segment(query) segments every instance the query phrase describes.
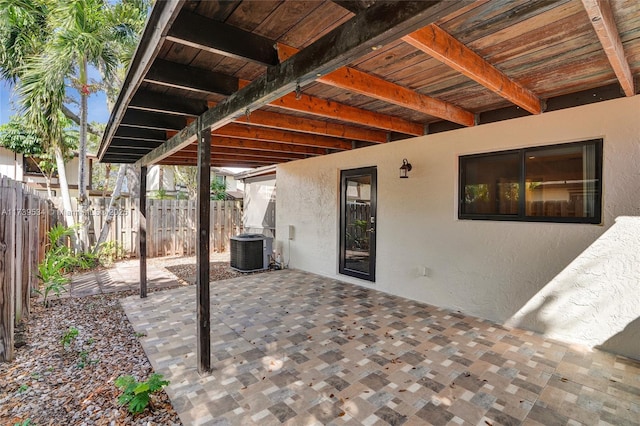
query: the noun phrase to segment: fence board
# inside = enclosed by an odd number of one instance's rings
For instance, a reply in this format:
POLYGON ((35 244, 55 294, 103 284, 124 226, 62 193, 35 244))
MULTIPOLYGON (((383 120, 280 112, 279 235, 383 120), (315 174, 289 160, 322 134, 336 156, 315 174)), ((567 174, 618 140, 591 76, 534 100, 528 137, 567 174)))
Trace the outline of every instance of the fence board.
POLYGON ((12 223, 12 214, 10 211, 14 207, 13 194, 13 188, 9 187, 9 182, 8 178, 0 177, 0 212, 3 216, 0 222, 0 360, 5 361, 13 360, 13 354, 14 314, 15 316, 14 302, 15 304, 12 266, 13 262, 12 223))
POLYGON ((23 223, 22 218, 24 214, 24 195, 22 185, 14 185, 14 204, 13 223, 14 235, 13 242, 14 246, 13 261, 13 282, 15 287, 14 291, 15 303, 15 315, 14 320, 17 325, 22 319, 22 310, 23 306, 22 299, 22 287, 23 283, 22 276, 24 259, 23 258, 23 223))
MULTIPOLYGON (((147 257, 178 255, 186 256, 195 255, 196 241, 196 205, 194 200, 167 200, 149 199, 147 205, 147 257)), ((242 233, 242 201, 220 201, 212 200, 210 222, 210 247, 212 251, 222 251, 229 250, 230 237, 242 233)), ((123 249, 125 254, 130 257, 138 257, 138 231, 137 200, 122 196, 116 203, 118 211, 114 217, 107 239, 123 249)), ((94 231, 98 235, 105 221, 109 203, 109 197, 90 197, 94 231)), ((43 229, 50 229, 59 219, 53 214, 48 222, 41 220, 40 227, 40 247, 44 241, 43 229)), ((76 210, 74 203, 71 207, 76 210)))
POLYGON ((38 286, 37 265, 44 256, 46 233, 58 218, 52 205, 27 186, 0 175, 0 361, 11 361, 14 355, 14 327, 28 317, 30 310, 30 292, 38 286))
MULTIPOLYGON (((28 318, 30 311, 29 301, 30 293, 30 268, 31 264, 30 253, 30 228, 32 223, 37 222, 30 219, 28 215, 19 216, 17 221, 21 222, 21 231, 22 235, 20 239, 21 241, 21 263, 17 263, 17 268, 21 269, 20 298, 19 315, 17 310, 15 322, 17 324, 24 319, 28 318)), ((32 208, 31 197, 29 193, 24 193, 23 206, 27 214, 32 214, 32 208)), ((18 305, 18 295, 16 289, 16 305, 18 305)))

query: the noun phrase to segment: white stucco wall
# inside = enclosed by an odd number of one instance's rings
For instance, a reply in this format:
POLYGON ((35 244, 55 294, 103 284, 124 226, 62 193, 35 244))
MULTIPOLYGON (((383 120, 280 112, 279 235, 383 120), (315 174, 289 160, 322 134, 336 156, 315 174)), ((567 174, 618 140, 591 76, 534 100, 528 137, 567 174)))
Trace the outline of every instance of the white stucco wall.
POLYGON ((276 179, 275 175, 248 178, 244 183, 243 214, 243 229, 245 233, 254 233, 263 234, 271 237, 275 236, 272 227, 275 218, 273 217, 274 201, 276 197, 276 179))
MULTIPOLYGON (((12 151, 0 147, 0 174, 7 176, 17 181, 21 181, 28 184, 40 184, 44 187, 46 180, 39 174, 24 174, 23 159, 23 155, 19 154, 15 155, 12 151)), ((78 186, 78 174, 79 160, 76 156, 65 162, 65 168, 68 184, 71 186, 78 186)), ((70 189, 71 196, 76 196, 78 189, 70 189)), ((54 186, 58 184, 57 177, 51 181, 54 186)), ((86 174, 88 180, 89 177, 89 171, 87 167, 86 174)), ((55 189, 53 191, 59 191, 55 189)))
POLYGON ((0 175, 6 176, 16 181, 21 181, 23 176, 22 161, 22 155, 16 155, 14 152, 0 146, 0 175))
MULTIPOLYGON (((618 216, 640 216, 640 95, 585 106, 411 139, 327 156, 278 165, 277 235, 286 236, 289 224, 295 227, 295 238, 288 245, 280 237, 276 242, 293 267, 500 322, 508 321, 542 290, 551 280, 612 225, 618 216), (603 225, 457 220, 458 155, 584 140, 604 138, 603 183, 603 225), (377 165, 378 173, 377 251, 376 284, 338 275, 339 170, 377 165), (414 165, 409 179, 398 179, 399 168, 404 157, 414 165), (420 276, 422 267, 427 267, 427 276, 420 276)), ((603 329, 599 336, 614 335, 640 316, 640 291, 628 296, 622 289, 612 288, 613 302, 629 307, 627 316, 605 324, 592 324, 603 329)), ((536 321, 528 320, 518 325, 536 330, 536 321)), ((598 343, 578 338, 582 342, 593 345, 598 343)), ((640 359, 640 347, 634 356, 640 359)))
POLYGON ((163 189, 167 191, 175 191, 175 179, 173 169, 173 167, 169 166, 154 165, 148 169, 147 176, 147 191, 155 191, 159 190, 160 186, 160 170, 162 167, 162 173, 163 189))
POLYGON ((509 325, 522 326, 540 331, 549 336, 562 340, 583 343, 608 349, 614 348, 616 352, 637 358, 640 351, 640 324, 629 325, 640 318, 640 216, 630 217, 617 217, 615 224, 611 227, 533 297, 508 321, 509 325))

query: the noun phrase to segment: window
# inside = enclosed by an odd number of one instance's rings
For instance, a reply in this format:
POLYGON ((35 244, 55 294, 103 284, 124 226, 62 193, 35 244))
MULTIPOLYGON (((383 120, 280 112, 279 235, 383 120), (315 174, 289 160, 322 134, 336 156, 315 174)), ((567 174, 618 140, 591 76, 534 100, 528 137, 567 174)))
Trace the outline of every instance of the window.
MULTIPOLYGON (((41 159, 38 157, 34 157, 23 155, 23 166, 24 174, 31 176, 33 175, 42 177, 42 172, 39 166, 41 159)), ((55 171, 52 176, 54 177, 58 177, 57 171, 55 171)))
POLYGON ((465 219, 593 223, 601 223, 602 165, 602 139, 574 143, 466 156, 460 156, 459 219, 465 219))

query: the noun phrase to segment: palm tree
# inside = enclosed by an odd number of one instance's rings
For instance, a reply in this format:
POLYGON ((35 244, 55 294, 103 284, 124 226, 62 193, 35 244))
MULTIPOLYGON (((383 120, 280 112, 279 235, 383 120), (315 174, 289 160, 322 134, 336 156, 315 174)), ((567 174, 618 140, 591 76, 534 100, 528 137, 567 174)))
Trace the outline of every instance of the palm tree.
POLYGON ((0 78, 11 80, 14 84, 18 80, 21 69, 29 58, 40 53, 49 33, 48 31, 47 18, 49 11, 50 2, 42 0, 0 0, 0 78))
POLYGON ((74 221, 65 168, 65 154, 68 150, 68 146, 64 143, 64 128, 69 126, 69 121, 61 112, 65 92, 64 79, 64 69, 55 61, 51 59, 52 52, 46 52, 29 60, 20 70, 20 84, 18 89, 22 102, 22 111, 31 129, 35 130, 42 141, 44 148, 54 154, 63 201, 63 212, 67 226, 74 227, 74 221))
MULTIPOLYGON (((83 250, 88 250, 89 201, 86 192, 87 185, 86 172, 88 97, 92 92, 104 88, 89 81, 88 68, 92 66, 100 70, 103 81, 110 82, 120 80, 113 78, 116 67, 129 59, 137 43, 137 36, 143 27, 149 2, 145 0, 124 0, 120 3, 112 4, 105 0, 0 0, 0 75, 18 82, 18 88, 24 112, 34 127, 39 128, 46 143, 54 152, 60 174, 61 188, 64 184, 63 157, 61 139, 62 129, 60 111, 72 118, 78 118, 80 130, 79 145, 78 200, 81 225, 79 239, 83 250), (80 98, 80 115, 76 117, 64 103, 68 82, 78 91, 80 98)), ((70 200, 66 200, 63 192, 63 203, 68 223, 72 223, 70 200)), ((115 97, 112 85, 110 97, 115 97)))
POLYGON ((59 67, 64 69, 64 78, 69 77, 74 87, 78 90, 80 97, 80 119, 78 185, 78 199, 81 249, 85 251, 89 249, 88 229, 89 225, 89 200, 87 196, 87 177, 86 170, 88 111, 88 97, 96 89, 90 85, 88 74, 89 64, 101 70, 105 79, 109 80, 118 63, 117 51, 114 47, 114 33, 111 28, 107 13, 108 5, 104 0, 69 0, 58 3, 52 11, 51 18, 52 26, 57 29, 48 45, 55 56, 51 59, 57 63, 52 68, 59 67))

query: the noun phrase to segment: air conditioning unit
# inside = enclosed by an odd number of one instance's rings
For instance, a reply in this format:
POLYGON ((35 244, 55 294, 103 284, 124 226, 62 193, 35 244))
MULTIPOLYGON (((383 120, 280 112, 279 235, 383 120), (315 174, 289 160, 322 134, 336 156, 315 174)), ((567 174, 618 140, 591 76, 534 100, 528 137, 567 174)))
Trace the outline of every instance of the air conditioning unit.
POLYGON ((272 252, 272 238, 259 234, 242 234, 230 238, 230 264, 232 268, 241 272, 248 272, 268 269, 270 262, 270 256, 272 252))

